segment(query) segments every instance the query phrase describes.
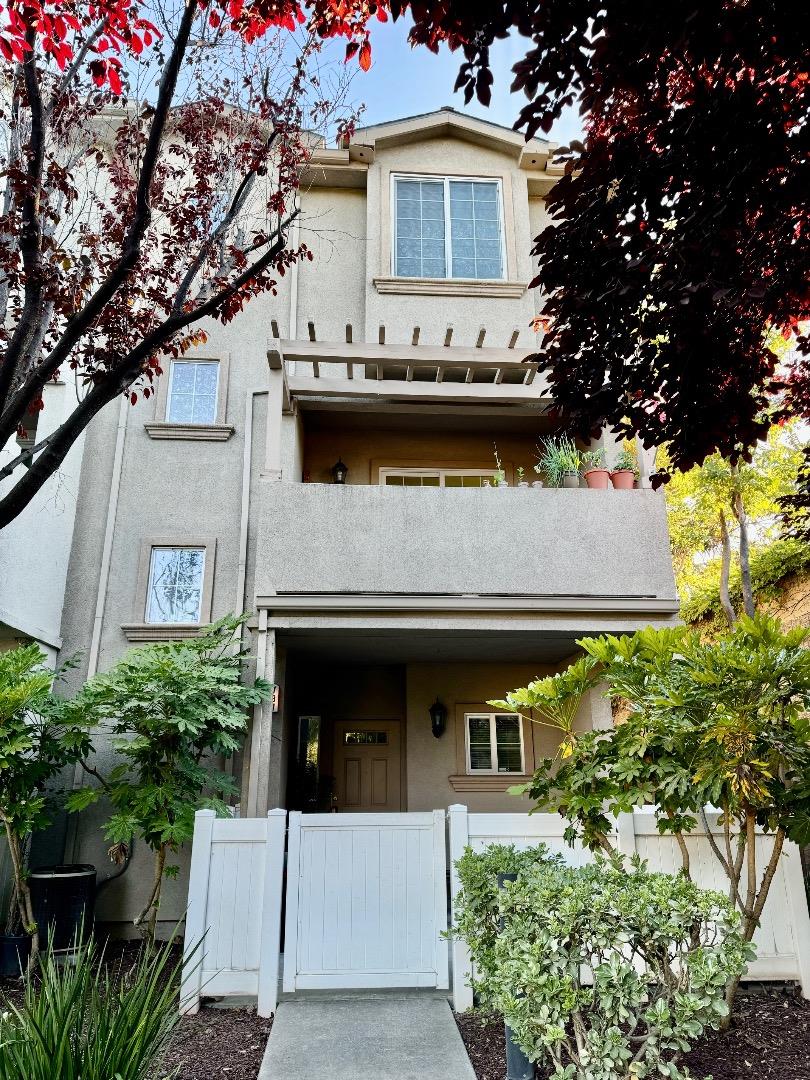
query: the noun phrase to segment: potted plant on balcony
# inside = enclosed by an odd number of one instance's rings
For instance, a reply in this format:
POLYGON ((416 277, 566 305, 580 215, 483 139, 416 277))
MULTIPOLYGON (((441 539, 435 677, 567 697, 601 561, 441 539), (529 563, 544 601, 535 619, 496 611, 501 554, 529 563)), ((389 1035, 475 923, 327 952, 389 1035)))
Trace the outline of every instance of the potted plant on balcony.
POLYGON ((617 457, 610 475, 611 481, 615 489, 628 490, 633 488, 638 472, 635 456, 626 446, 621 451, 617 457))
POLYGON ((583 474, 587 487, 591 489, 608 489, 610 481, 610 472, 606 466, 604 449, 600 447, 594 450, 587 451, 582 454, 582 464, 583 474))
POLYGON ((525 470, 523 466, 517 466, 516 471, 515 469, 518 483, 517 486, 521 488, 528 488, 529 484, 525 477, 525 470))
POLYGON ((496 469, 493 475, 493 481, 495 486, 500 488, 509 486, 506 477, 506 473, 502 466, 502 464, 496 444, 494 444, 494 454, 496 465, 496 469))
POLYGON ((554 487, 575 488, 580 487, 580 453, 572 439, 566 436, 550 437, 543 440, 538 450, 538 460, 534 471, 546 474, 549 485, 554 487))

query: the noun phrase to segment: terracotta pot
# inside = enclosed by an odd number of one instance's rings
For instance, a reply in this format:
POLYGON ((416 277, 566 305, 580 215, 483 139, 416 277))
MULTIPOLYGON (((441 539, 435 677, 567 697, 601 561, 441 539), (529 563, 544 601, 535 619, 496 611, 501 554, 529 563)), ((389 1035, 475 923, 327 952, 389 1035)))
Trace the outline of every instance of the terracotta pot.
POLYGON ((614 471, 610 473, 610 479, 615 489, 625 490, 629 490, 633 489, 635 481, 635 475, 632 469, 614 471))
POLYGON ((609 470, 600 468, 586 470, 583 474, 587 487, 591 489, 605 489, 609 488, 610 474, 609 470))

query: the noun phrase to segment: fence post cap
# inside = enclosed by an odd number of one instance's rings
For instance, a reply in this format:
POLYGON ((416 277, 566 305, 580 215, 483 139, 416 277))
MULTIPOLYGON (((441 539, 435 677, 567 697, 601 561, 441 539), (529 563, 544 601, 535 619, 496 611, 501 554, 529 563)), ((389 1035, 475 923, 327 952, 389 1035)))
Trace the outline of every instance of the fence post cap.
POLYGON ((198 809, 195 813, 195 818, 208 817, 215 818, 216 814, 214 810, 209 808, 205 808, 203 809, 198 809))
POLYGON ((448 813, 454 813, 467 812, 467 806, 463 804, 453 804, 448 807, 448 813))
POLYGON ((267 815, 268 818, 273 817, 286 817, 287 811, 281 808, 275 808, 268 810, 267 815))

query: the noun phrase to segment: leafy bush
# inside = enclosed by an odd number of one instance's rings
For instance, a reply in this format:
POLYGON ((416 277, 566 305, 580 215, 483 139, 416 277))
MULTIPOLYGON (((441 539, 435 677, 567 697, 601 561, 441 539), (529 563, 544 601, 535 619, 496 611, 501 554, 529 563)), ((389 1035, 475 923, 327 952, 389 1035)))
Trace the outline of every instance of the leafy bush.
POLYGON ((456 900, 456 920, 452 933, 466 940, 476 963, 476 989, 485 992, 485 987, 479 986, 479 979, 489 968, 489 961, 499 930, 499 897, 498 874, 521 874, 539 865, 561 862, 561 857, 550 853, 546 845, 542 843, 530 848, 518 849, 513 845, 490 845, 481 852, 474 852, 469 846, 462 857, 455 863, 461 887, 456 900))
POLYGON ((19 1007, 6 1000, 0 1026, 0 1080, 143 1080, 154 1075, 152 1070, 179 1017, 179 961, 173 961, 170 945, 151 951, 144 950, 132 970, 111 974, 92 943, 78 948, 74 963, 59 963, 50 951, 42 955, 39 979, 27 976, 24 1003, 19 1007))
MULTIPOLYGON (((682 1080, 690 1074, 678 1064, 681 1057, 707 1028, 718 1028, 729 1011, 724 999, 725 984, 740 975, 752 950, 739 933, 739 917, 722 895, 701 890, 684 878, 648 872, 637 859, 631 874, 602 859, 584 868, 567 867, 555 860, 539 859, 503 888, 496 916, 503 919, 503 930, 495 935, 464 933, 481 976, 479 987, 484 1003, 500 1011, 527 1056, 549 1068, 551 1080, 623 1080, 656 1076, 682 1080)), ((463 912, 458 926, 475 924, 475 911, 470 907, 463 912)), ((482 863, 478 872, 491 876, 482 863)))

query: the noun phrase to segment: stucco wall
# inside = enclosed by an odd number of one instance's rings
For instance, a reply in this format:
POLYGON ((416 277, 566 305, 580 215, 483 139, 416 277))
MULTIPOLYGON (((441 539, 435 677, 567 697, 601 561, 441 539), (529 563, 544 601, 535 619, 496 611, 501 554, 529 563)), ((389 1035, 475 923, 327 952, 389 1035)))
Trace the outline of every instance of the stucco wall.
POLYGON ((264 523, 260 533, 256 578, 256 592, 377 592, 629 595, 675 596, 663 496, 646 488, 627 492, 553 489, 416 489, 281 483, 267 484, 259 496, 264 523))
POLYGON ((524 468, 527 481, 539 479, 532 469, 537 459, 536 448, 538 437, 500 434, 494 437, 486 428, 475 433, 442 431, 438 423, 436 431, 417 430, 412 432, 380 428, 369 430, 316 430, 305 434, 304 468, 313 483, 331 483, 331 469, 338 455, 349 468, 348 484, 378 484, 380 467, 417 466, 481 469, 494 473, 496 466, 494 450, 496 446, 509 482, 515 482, 514 470, 518 465, 524 468))

